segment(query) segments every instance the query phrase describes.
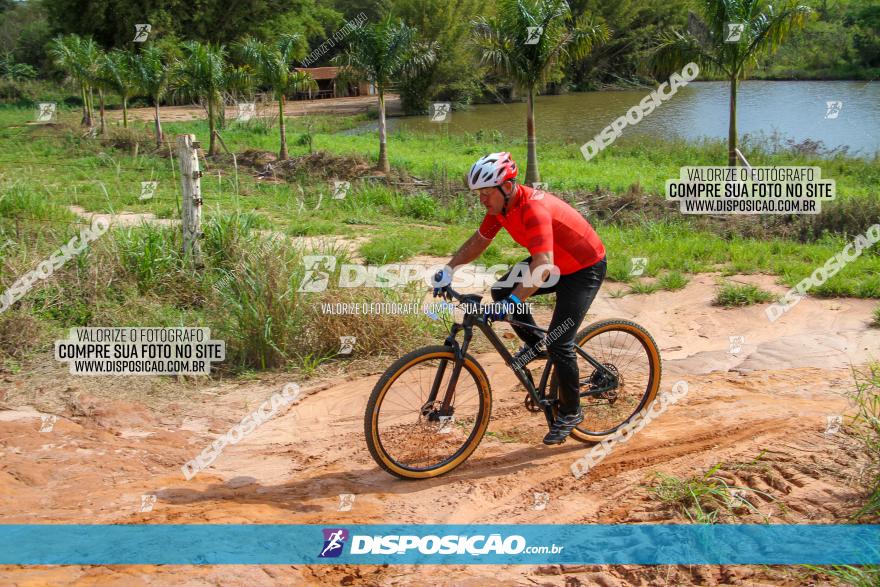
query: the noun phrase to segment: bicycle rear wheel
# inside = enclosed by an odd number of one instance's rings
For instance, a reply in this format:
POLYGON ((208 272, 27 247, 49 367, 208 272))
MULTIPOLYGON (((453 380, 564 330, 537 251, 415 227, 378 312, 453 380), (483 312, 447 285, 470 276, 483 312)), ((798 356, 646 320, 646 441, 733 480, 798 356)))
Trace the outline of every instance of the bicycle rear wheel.
MULTIPOLYGON (((608 319, 588 326, 576 335, 576 344, 593 358, 618 375, 618 385, 597 397, 591 392, 595 385, 603 385, 601 372, 578 354, 581 404, 584 411, 584 421, 572 431, 571 437, 582 442, 598 442, 611 435, 627 423, 640 411, 655 399, 659 390, 662 367, 658 348, 650 334, 641 326, 631 321, 619 319, 608 319)), ((558 379, 554 368, 550 383, 550 397, 558 397, 558 379)))
POLYGON ((491 391, 486 373, 471 355, 466 355, 449 410, 445 414, 441 407, 453 369, 455 357, 450 347, 437 345, 421 348, 402 357, 392 364, 375 385, 367 405, 365 416, 365 436, 370 453, 379 466, 397 477, 409 479, 424 479, 442 475, 462 464, 476 449, 488 426, 491 409, 491 391), (439 390, 435 402, 428 402, 431 390, 435 384, 439 390))

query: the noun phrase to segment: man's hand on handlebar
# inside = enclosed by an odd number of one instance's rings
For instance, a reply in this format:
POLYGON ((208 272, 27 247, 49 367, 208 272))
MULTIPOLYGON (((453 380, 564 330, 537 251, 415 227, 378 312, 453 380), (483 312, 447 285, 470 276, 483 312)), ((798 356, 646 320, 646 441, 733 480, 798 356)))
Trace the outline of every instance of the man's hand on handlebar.
POLYGON ((516 314, 519 307, 524 303, 516 296, 511 293, 508 297, 492 305, 491 309, 484 314, 484 319, 495 321, 503 320, 511 314, 516 314))
POLYGON ((447 266, 436 273, 432 281, 433 289, 433 297, 443 297, 451 300, 450 289, 452 278, 451 272, 447 266))

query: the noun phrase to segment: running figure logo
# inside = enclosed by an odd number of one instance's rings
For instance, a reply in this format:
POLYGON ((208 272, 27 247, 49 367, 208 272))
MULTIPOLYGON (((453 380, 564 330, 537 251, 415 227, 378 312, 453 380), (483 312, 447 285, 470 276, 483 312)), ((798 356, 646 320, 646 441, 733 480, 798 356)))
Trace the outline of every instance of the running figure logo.
POLYGON ((631 267, 630 276, 637 277, 643 275, 648 263, 648 258, 631 258, 631 267))
POLYGON ((826 110, 825 119, 837 119, 841 111, 843 105, 842 101, 826 101, 826 110))
POLYGON ((37 118, 39 122, 46 122, 50 121, 54 118, 56 111, 56 103, 52 102, 50 103, 39 103, 38 108, 38 116, 37 118))
POLYGON ((745 23, 727 23, 727 35, 725 39, 725 43, 735 43, 739 42, 741 38, 744 31, 745 23))
POLYGON ((342 555, 344 544, 349 536, 348 530, 339 528, 322 529, 324 537, 323 548, 318 558, 334 558, 342 555))
POLYGON ((303 280, 298 289, 299 292, 317 292, 324 291, 328 288, 330 273, 336 268, 336 259, 334 256, 322 255, 304 255, 303 258, 305 269, 303 280))
POLYGON ((527 29, 527 37, 524 44, 530 45, 534 45, 538 43, 543 33, 543 26, 528 26, 527 29))
POLYGON ((151 31, 151 24, 135 24, 135 36, 132 42, 138 43, 142 43, 146 41, 151 31))
POLYGON ((439 102, 437 103, 432 103, 431 108, 431 122, 445 122, 451 110, 451 102, 439 102))

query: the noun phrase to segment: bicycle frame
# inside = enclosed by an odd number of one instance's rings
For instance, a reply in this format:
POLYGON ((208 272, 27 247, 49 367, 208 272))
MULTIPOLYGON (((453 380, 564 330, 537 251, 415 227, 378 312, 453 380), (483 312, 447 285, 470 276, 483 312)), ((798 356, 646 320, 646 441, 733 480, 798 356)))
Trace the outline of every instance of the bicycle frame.
MULTIPOLYGON (((552 409, 556 400, 547 397, 546 390, 552 366, 552 358, 548 360, 541 377, 540 383, 536 388, 530 372, 525 366, 516 363, 496 332, 481 314, 468 308, 478 308, 482 297, 477 295, 461 295, 456 292, 450 292, 465 306, 465 316, 461 323, 453 323, 450 332, 445 341, 445 345, 452 347, 455 357, 452 373, 438 415, 450 417, 453 396, 468 348, 473 337, 474 325, 483 333, 523 385, 537 406, 541 406, 549 426, 553 421, 552 409), (465 333, 460 345, 457 339, 457 334, 461 331, 465 333)), ((597 396, 607 391, 615 389, 618 384, 618 376, 575 344, 575 351, 604 376, 606 384, 582 393, 581 397, 597 396)), ((436 401, 448 361, 442 360, 434 379, 429 396, 422 409, 423 415, 427 415, 436 401)), ((504 320, 510 324, 527 328, 544 337, 548 331, 537 326, 513 320, 504 320)))

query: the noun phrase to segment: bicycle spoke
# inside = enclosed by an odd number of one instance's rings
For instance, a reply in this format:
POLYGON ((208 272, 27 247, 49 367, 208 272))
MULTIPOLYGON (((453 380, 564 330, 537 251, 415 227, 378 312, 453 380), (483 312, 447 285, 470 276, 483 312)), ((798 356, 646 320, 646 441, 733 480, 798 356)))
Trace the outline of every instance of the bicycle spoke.
POLYGON ((398 376, 385 393, 379 413, 377 424, 382 446, 388 456, 401 466, 413 469, 424 469, 436 467, 454 457, 467 442, 476 427, 480 410, 480 398, 478 386, 471 373, 463 368, 452 396, 451 413, 445 414, 440 411, 453 370, 451 360, 438 358, 425 361, 414 365, 398 376), (437 398, 433 405, 427 407, 427 416, 421 412, 428 398, 442 360, 448 361, 439 386, 437 398))
MULTIPOLYGON (((640 339, 630 332, 623 330, 612 330, 596 334, 580 347, 597 361, 613 371, 618 376, 618 386, 609 392, 615 395, 608 397, 600 397, 589 395, 582 398, 584 405, 585 419, 578 429, 591 434, 603 434, 618 427, 629 419, 639 408, 650 384, 652 375, 651 360, 640 339)), ((586 381, 588 389, 597 370, 580 356, 578 358, 582 381, 586 381)), ((589 390, 582 388, 581 393, 589 390)))

